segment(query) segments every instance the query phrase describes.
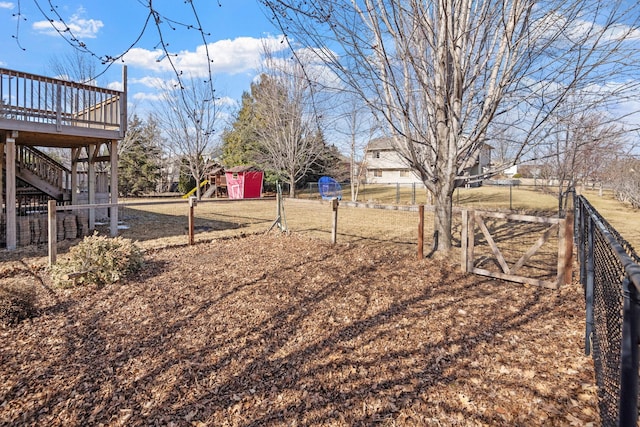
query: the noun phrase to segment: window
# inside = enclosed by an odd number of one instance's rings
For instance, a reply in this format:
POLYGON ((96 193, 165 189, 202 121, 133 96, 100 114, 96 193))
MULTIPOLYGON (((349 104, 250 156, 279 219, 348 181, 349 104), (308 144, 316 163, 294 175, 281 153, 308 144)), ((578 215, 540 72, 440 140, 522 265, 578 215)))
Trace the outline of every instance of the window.
POLYGON ((407 170, 400 170, 400 177, 408 177, 409 175, 409 171, 407 170))
POLYGON ((378 150, 372 152, 372 158, 379 159, 380 157, 380 151, 376 151, 378 150))
POLYGON ((382 177, 382 170, 375 170, 373 171, 374 177, 382 177))

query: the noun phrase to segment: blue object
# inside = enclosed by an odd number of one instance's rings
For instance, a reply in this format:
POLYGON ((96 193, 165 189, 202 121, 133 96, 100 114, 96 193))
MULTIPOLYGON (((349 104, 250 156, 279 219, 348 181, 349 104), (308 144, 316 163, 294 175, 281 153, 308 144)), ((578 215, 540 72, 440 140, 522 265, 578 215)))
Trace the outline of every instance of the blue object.
POLYGON ((319 192, 323 200, 330 200, 336 198, 340 201, 342 198, 342 190, 340 185, 337 181, 332 178, 327 176, 324 176, 319 179, 318 184, 319 192))

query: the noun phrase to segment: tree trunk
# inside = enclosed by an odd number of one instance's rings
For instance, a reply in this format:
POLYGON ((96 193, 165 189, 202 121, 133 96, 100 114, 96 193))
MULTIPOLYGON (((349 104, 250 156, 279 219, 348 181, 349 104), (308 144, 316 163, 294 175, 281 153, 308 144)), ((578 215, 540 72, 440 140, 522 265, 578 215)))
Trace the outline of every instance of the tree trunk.
MULTIPOLYGON (((436 191, 435 199, 434 226, 434 238, 437 242, 436 251, 441 252, 448 252, 452 247, 452 196, 453 192, 446 188, 439 188, 440 191, 436 191)), ((448 187, 443 185, 440 187, 448 187)))
POLYGON ((291 198, 295 198, 296 192, 296 185, 295 176, 291 175, 289 177, 289 197, 291 198))

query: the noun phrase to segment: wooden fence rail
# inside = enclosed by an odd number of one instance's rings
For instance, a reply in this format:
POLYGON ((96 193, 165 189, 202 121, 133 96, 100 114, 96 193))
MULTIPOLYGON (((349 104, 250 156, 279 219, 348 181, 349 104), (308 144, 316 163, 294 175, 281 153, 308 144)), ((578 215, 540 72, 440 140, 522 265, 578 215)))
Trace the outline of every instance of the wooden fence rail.
POLYGON ((569 213, 566 218, 548 217, 541 217, 493 212, 468 211, 463 209, 462 214, 461 262, 463 271, 514 282, 556 289, 562 284, 570 283, 572 274, 573 250, 573 214, 569 213), (501 219, 506 221, 544 224, 549 225, 539 237, 520 257, 515 263, 509 265, 503 253, 498 246, 491 231, 485 223, 485 218, 501 219), (556 280, 552 281, 535 278, 520 274, 520 270, 540 249, 549 240, 553 233, 557 233, 558 239, 556 280), (499 267, 499 271, 491 271, 487 269, 477 267, 475 263, 476 235, 476 229, 479 229, 499 267))

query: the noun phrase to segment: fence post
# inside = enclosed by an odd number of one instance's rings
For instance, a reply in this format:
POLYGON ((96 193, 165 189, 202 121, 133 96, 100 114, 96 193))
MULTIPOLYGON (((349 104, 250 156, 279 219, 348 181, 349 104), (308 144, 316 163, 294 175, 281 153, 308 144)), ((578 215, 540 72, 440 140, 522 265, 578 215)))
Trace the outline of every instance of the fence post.
POLYGON ((189 241, 189 245, 194 245, 195 241, 194 236, 194 208, 197 203, 197 198, 193 196, 188 198, 189 203, 189 207, 188 226, 189 241))
POLYGON ((424 241, 424 205, 420 205, 418 210, 419 214, 418 231, 418 259, 423 259, 424 257, 423 249, 424 241))
POLYGON ((475 218, 476 214, 475 211, 470 211, 468 219, 468 232, 467 237, 468 241, 467 252, 467 272, 472 272, 474 267, 474 257, 475 235, 475 218))
POLYGON ((332 201, 333 218, 332 227, 331 244, 335 244, 337 240, 337 234, 338 214, 338 210, 339 202, 337 198, 333 198, 332 201))
POLYGON ((416 184, 414 181, 412 184, 412 197, 411 204, 414 205, 415 205, 416 201, 416 184))
POLYGON ((467 258, 468 254, 467 250, 468 242, 468 219, 469 217, 468 212, 465 208, 462 212, 462 219, 461 242, 461 267, 463 272, 467 272, 468 260, 467 258))
POLYGON ((575 220, 573 211, 569 211, 565 218, 565 255, 564 264, 565 268, 564 275, 564 284, 570 284, 572 280, 573 276, 573 263, 574 241, 574 222, 575 220))
POLYGON ((587 251, 586 256, 586 287, 585 292, 586 314, 585 353, 587 355, 591 354, 591 338, 593 330, 594 320, 594 287, 595 281, 594 258, 593 243, 594 245, 594 238, 593 234, 594 230, 593 223, 593 218, 589 217, 587 219, 587 242, 586 247, 587 251))
POLYGON ((398 181, 396 184, 396 204, 399 204, 400 202, 400 184, 398 181))
POLYGON ((57 239, 56 204, 56 200, 49 200, 48 203, 48 254, 49 266, 53 266, 56 262, 57 258, 57 239))
POLYGON ((622 288, 624 293, 623 310, 622 340, 620 376, 619 413, 619 426, 636 426, 638 417, 638 360, 638 315, 639 313, 637 292, 634 285, 628 277, 624 279, 622 288))
POLYGON ((576 216, 575 220, 577 224, 575 232, 576 242, 578 246, 577 251, 578 257, 578 261, 580 265, 580 281, 585 292, 586 290, 586 283, 587 277, 586 270, 585 245, 585 234, 586 228, 584 208, 581 197, 576 197, 576 216))
POLYGON ((512 210, 513 210, 512 203, 512 189, 513 185, 511 182, 509 185, 509 202, 510 206, 509 209, 512 210))

